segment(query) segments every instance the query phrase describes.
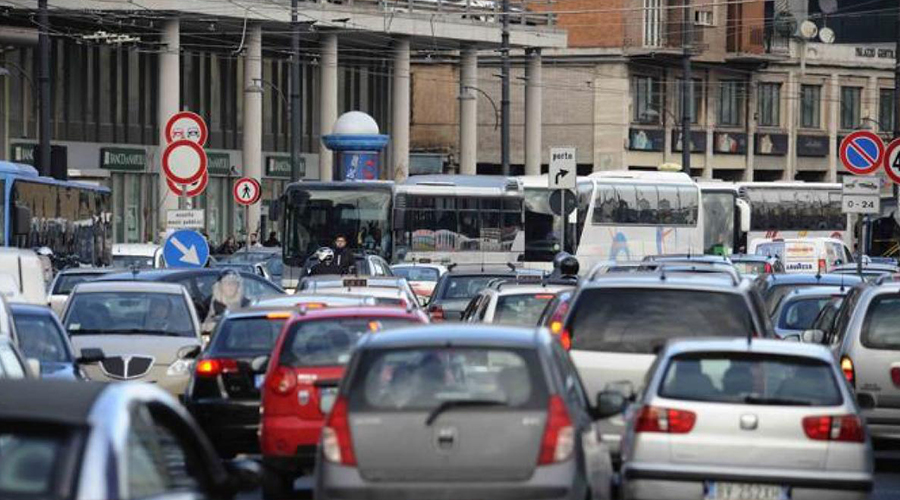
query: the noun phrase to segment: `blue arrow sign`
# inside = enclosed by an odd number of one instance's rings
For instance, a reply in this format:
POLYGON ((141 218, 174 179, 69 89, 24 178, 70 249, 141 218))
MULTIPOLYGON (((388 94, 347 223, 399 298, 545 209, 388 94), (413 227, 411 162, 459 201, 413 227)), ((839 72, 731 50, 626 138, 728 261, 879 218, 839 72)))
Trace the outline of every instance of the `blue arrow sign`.
POLYGON ((163 254, 167 267, 172 268, 197 268, 204 267, 208 260, 210 252, 208 243, 204 237, 196 231, 190 230, 179 230, 171 234, 165 241, 163 248, 163 254))

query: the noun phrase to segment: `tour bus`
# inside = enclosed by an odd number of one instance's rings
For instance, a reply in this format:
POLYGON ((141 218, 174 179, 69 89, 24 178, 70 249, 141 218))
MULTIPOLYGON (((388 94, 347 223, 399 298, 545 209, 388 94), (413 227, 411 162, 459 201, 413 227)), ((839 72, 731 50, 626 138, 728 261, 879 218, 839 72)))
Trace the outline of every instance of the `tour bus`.
POLYGON ((848 215, 842 213, 840 183, 774 182, 737 183, 740 198, 749 202, 751 212, 750 227, 746 240, 747 244, 758 238, 780 238, 787 239, 813 237, 825 237, 843 240, 848 246, 852 247, 853 232, 849 225, 850 219, 848 215))
MULTIPOLYGON (((524 188, 524 248, 523 261, 527 267, 550 269, 557 254, 563 250, 574 255, 577 247, 576 223, 577 215, 575 209, 570 213, 567 220, 565 238, 561 238, 562 234, 562 218, 560 210, 562 198, 558 190, 550 189, 547 175, 517 176, 524 188), (551 207, 552 202, 556 208, 551 207)), ((565 204, 573 207, 577 206, 577 192, 571 192, 565 204)), ((578 183, 591 183, 586 177, 578 177, 578 183)))
POLYGON ((704 254, 730 255, 742 247, 745 234, 750 228, 750 208, 748 203, 739 197, 738 187, 733 183, 721 181, 704 181, 699 182, 704 223, 704 254))
POLYGON ((3 196, 2 209, 3 230, 0 234, 0 246, 30 249, 49 247, 57 257, 66 257, 84 264, 98 266, 111 264, 111 221, 110 188, 73 181, 63 181, 39 176, 37 170, 30 166, 0 161, 0 192, 3 196))

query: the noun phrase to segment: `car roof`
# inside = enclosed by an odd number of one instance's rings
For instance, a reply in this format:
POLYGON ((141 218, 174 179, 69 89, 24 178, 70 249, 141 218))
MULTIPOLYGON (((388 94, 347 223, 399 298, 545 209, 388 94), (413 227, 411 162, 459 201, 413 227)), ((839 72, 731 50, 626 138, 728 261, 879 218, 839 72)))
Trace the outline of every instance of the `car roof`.
MULTIPOLYGON (((220 267, 213 267, 211 268, 175 269, 154 269, 140 270, 136 273, 128 271, 122 271, 112 274, 108 274, 100 277, 95 281, 160 281, 170 277, 175 277, 194 276, 211 274, 219 276, 231 270, 220 267)), ((259 277, 253 273, 242 271, 235 271, 243 277, 259 277)))
MULTIPOLYGON (((863 271, 871 270, 871 271, 896 272, 900 269, 897 265, 885 263, 878 263, 872 262, 866 263, 864 262, 862 266, 863 271)), ((854 263, 837 266, 832 269, 832 272, 839 270, 842 271, 851 271, 856 272, 858 264, 854 263)))
POLYGON ((155 256, 155 252, 161 248, 159 245, 148 243, 117 243, 112 246, 112 256, 131 255, 150 257, 155 256))
POLYGON ((269 306, 274 307, 296 307, 305 303, 318 302, 341 302, 345 303, 362 302, 373 297, 361 294, 357 295, 346 293, 326 293, 301 291, 294 294, 281 296, 271 296, 263 298, 257 301, 255 305, 261 307, 269 306))
POLYGON ((847 286, 842 287, 838 286, 829 286, 803 287, 791 291, 782 299, 782 303, 790 299, 812 297, 826 297, 840 295, 845 295, 851 287, 847 286))
POLYGON ((818 359, 827 362, 834 362, 831 352, 822 345, 771 339, 753 339, 748 343, 747 338, 708 337, 710 338, 675 339, 668 342, 664 351, 665 355, 672 356, 688 353, 717 352, 748 352, 768 354, 776 354, 792 356, 800 356, 818 359))
POLYGON ((316 290, 339 295, 341 291, 346 291, 348 294, 362 296, 369 296, 381 298, 407 298, 407 293, 404 288, 384 287, 324 287, 316 290))
POLYGON ((527 294, 555 294, 561 291, 574 289, 576 285, 567 285, 549 284, 544 286, 538 285, 525 285, 513 283, 506 283, 501 288, 492 290, 500 296, 529 295, 527 294))
POLYGON ((109 268, 87 267, 72 267, 74 268, 69 268, 59 271, 58 275, 70 275, 93 274, 106 274, 114 272, 122 272, 121 268, 109 268))
POLYGON ((20 312, 18 313, 39 314, 53 314, 53 312, 48 306, 35 304, 16 302, 10 302, 9 305, 10 309, 13 313, 20 312))
POLYGON ((777 258, 773 256, 762 255, 758 254, 733 254, 728 258, 733 262, 767 262, 772 260, 777 258))
POLYGON ((78 284, 73 292, 84 293, 113 292, 141 292, 154 293, 183 294, 184 288, 181 284, 175 283, 136 281, 96 281, 96 280, 78 284))
POLYGON ((333 318, 369 317, 376 318, 398 318, 421 319, 422 317, 414 310, 409 311, 403 308, 383 306, 352 306, 350 307, 327 307, 319 309, 311 309, 296 315, 299 321, 315 320, 333 318))
POLYGON ((852 286, 863 281, 860 277, 849 274, 817 274, 795 273, 785 273, 781 274, 768 274, 761 278, 768 282, 769 286, 784 285, 802 284, 839 285, 852 286))
POLYGON ((640 271, 631 273, 611 273, 597 275, 592 281, 583 283, 583 289, 603 288, 618 288, 645 287, 664 288, 668 287, 714 289, 725 292, 734 292, 740 290, 739 283, 736 284, 732 276, 721 273, 689 273, 673 271, 669 272, 645 272, 640 271))
POLYGON ((431 325, 398 329, 367 336, 360 344, 359 348, 403 348, 421 346, 450 346, 454 344, 478 346, 519 347, 536 347, 539 329, 531 328, 474 324, 461 328, 457 325, 431 325))
POLYGON ((0 420, 11 420, 70 425, 88 425, 88 418, 95 402, 108 385, 96 382, 79 382, 38 379, 26 379, 18 380, 0 379, 0 394, 4 394, 0 401, 0 420))

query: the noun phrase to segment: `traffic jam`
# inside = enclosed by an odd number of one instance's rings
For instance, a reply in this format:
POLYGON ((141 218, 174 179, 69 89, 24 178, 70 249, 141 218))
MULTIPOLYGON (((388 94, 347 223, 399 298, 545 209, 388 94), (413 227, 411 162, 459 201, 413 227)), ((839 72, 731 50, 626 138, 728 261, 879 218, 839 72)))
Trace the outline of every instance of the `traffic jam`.
MULTIPOLYGON (((402 182, 301 182, 288 185, 273 215, 280 234, 224 255, 194 229, 171 231, 161 245, 113 245, 109 266, 74 266, 41 249, 0 248, 0 498, 99 499, 178 498, 456 499, 805 500, 870 498, 876 488, 876 465, 888 464, 900 432, 900 270, 894 258, 866 255, 866 215, 841 200, 869 196, 854 185, 803 183, 697 183, 680 172, 611 171, 582 176, 553 170, 547 177, 417 176, 402 182), (560 188, 576 194, 570 204, 552 195, 560 188)), ((235 202, 256 203, 260 186, 241 180, 234 187, 235 202)))

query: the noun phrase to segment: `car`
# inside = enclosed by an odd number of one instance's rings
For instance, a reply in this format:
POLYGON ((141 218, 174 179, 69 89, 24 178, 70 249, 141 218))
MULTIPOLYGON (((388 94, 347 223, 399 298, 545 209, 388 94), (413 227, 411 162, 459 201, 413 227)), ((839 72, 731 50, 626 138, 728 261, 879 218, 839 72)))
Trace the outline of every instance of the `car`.
POLYGON ((411 287, 417 296, 426 301, 430 298, 440 277, 449 271, 445 265, 420 262, 417 263, 408 263, 396 264, 391 267, 393 274, 407 279, 411 287))
MULTIPOLYGON (((735 280, 727 274, 663 273, 655 272, 607 275, 580 286, 573 298, 560 335, 561 339, 571 343, 570 354, 590 393, 596 393, 609 387, 616 387, 629 396, 638 393, 659 349, 672 338, 711 336, 772 338, 774 331, 761 299, 749 280, 735 280)), ((604 440, 616 455, 620 438, 625 429, 623 421, 615 419, 598 423, 604 440)))
POLYGON ((28 360, 22 353, 17 345, 10 337, 0 336, 0 380, 5 379, 15 379, 30 378, 38 376, 39 372, 39 366, 34 362, 28 360))
POLYGON ((53 311, 58 315, 62 315, 68 297, 75 285, 79 283, 89 281, 114 271, 116 270, 112 268, 105 268, 86 267, 82 268, 70 268, 60 271, 55 277, 49 287, 49 292, 47 302, 53 311))
POLYGON ((254 359, 270 354, 284 325, 293 313, 284 308, 254 307, 227 313, 218 324, 208 344, 194 365, 194 371, 184 397, 184 404, 210 438, 220 456, 230 458, 240 453, 259 453, 260 388, 265 374, 264 366, 254 366, 254 359))
POLYGON ((221 263, 258 263, 263 265, 271 281, 281 286, 284 267, 281 247, 255 247, 248 249, 246 247, 230 255, 222 257, 219 261, 221 263))
POLYGON ((80 356, 76 356, 68 335, 54 312, 46 306, 12 303, 9 307, 18 332, 19 345, 24 356, 28 359, 33 359, 39 362, 39 373, 42 378, 55 378, 79 381, 87 380, 87 376, 81 368, 81 364, 97 363, 105 357, 102 351, 82 352, 80 356))
POLYGON ((162 249, 159 245, 148 243, 144 244, 138 243, 117 243, 112 245, 112 266, 116 268, 132 269, 133 268, 144 269, 161 268, 165 267, 162 249))
POLYGON ((799 339, 805 331, 813 328, 813 324, 822 309, 835 297, 841 297, 847 293, 849 287, 823 287, 799 288, 790 292, 782 299, 774 315, 773 320, 776 335, 783 339, 787 337, 794 336, 799 339))
POLYGON ((347 307, 343 308, 301 311, 290 320, 277 340, 268 361, 262 397, 262 415, 260 427, 261 450, 266 471, 263 492, 265 498, 276 499, 285 498, 293 488, 294 480, 302 474, 311 471, 315 464, 315 452, 325 417, 331 409, 338 384, 358 339, 367 332, 377 332, 405 326, 427 323, 429 319, 422 311, 380 307, 347 307))
MULTIPOLYGON (((96 281, 145 281, 181 284, 186 288, 191 297, 198 316, 203 322, 208 315, 213 293, 213 286, 227 273, 233 271, 217 268, 196 268, 194 269, 181 269, 147 270, 134 273, 113 273, 102 276, 96 281)), ((253 273, 237 272, 243 280, 243 295, 252 302, 268 297, 285 295, 284 290, 267 280, 253 273)))
POLYGON ((777 257, 773 256, 750 254, 733 254, 728 257, 733 265, 742 275, 755 277, 766 274, 780 274, 785 272, 784 265, 777 257))
MULTIPOLYGON (((375 254, 363 253, 354 253, 353 255, 355 264, 351 268, 351 275, 363 277, 380 277, 393 276, 390 265, 385 259, 375 254)), ((282 287, 290 293, 297 289, 299 281, 308 276, 308 270, 318 263, 314 253, 307 258, 305 267, 288 268, 283 271, 282 282, 282 287)))
POLYGON ((99 363, 83 366, 89 378, 96 381, 130 381, 137 380, 154 383, 176 395, 182 395, 190 379, 194 359, 201 351, 200 322, 189 295, 182 285, 174 283, 92 281, 76 285, 70 296, 62 321, 75 349, 101 349, 106 355, 99 363))
POLYGON ((797 273, 820 274, 829 272, 835 267, 855 261, 848 246, 842 239, 817 237, 815 238, 760 238, 752 240, 748 249, 748 253, 776 257, 783 262, 786 273, 797 273))
POLYGON ((586 279, 590 281, 604 274, 617 273, 627 273, 648 270, 649 262, 639 261, 603 261, 596 264, 589 272, 586 279))
POLYGON ((799 288, 823 286, 853 287, 863 280, 857 276, 842 274, 770 274, 758 276, 754 282, 754 286, 763 298, 767 311, 770 316, 774 315, 782 299, 793 290, 799 288))
POLYGON ((320 275, 305 277, 299 284, 297 291, 315 293, 354 293, 354 290, 367 289, 396 289, 402 291, 409 303, 420 305, 415 293, 406 279, 402 277, 395 277, 391 276, 385 277, 344 276, 320 275))
POLYGON ((450 271, 441 277, 436 285, 431 298, 427 305, 427 310, 433 321, 441 321, 445 320, 459 321, 471 300, 493 280, 498 278, 513 279, 520 274, 543 275, 542 271, 522 269, 496 268, 457 270, 458 266, 451 266, 450 271))
POLYGON ((243 273, 254 274, 274 283, 265 265, 260 262, 237 262, 229 261, 227 262, 217 262, 210 267, 221 269, 225 269, 243 273))
POLYGON ((575 293, 575 289, 567 289, 556 293, 555 297, 548 302, 536 325, 548 328, 551 333, 559 338, 564 348, 568 350, 571 346, 570 338, 562 339, 561 334, 563 327, 563 322, 570 306, 571 300, 575 293))
MULTIPOLYGON (((864 262, 861 268, 863 279, 867 281, 873 281, 882 276, 894 274, 900 272, 900 268, 896 264, 888 263, 882 263, 864 262)), ((844 264, 833 268, 830 273, 839 274, 847 274, 858 275, 858 268, 856 264, 844 264)))
POLYGON ((621 491, 625 500, 660 500, 697 498, 836 499, 866 499, 873 486, 872 448, 853 393, 841 379, 841 373, 827 349, 821 346, 762 339, 725 339, 718 338, 671 342, 664 347, 647 379, 646 387, 627 413, 628 429, 622 445, 621 491))
POLYGON ((376 298, 370 295, 330 294, 311 292, 299 292, 294 294, 276 297, 271 297, 262 299, 256 302, 255 306, 262 307, 299 308, 304 307, 309 310, 326 307, 365 306, 373 306, 378 304, 376 298))
POLYGON ((489 286, 472 299, 463 314, 462 321, 472 323, 489 323, 516 326, 536 326, 543 311, 549 302, 556 297, 557 292, 574 289, 572 285, 544 285, 540 284, 526 285, 521 285, 513 281, 502 280, 489 286))
POLYGON ((322 431, 314 483, 316 498, 324 500, 338 498, 491 498, 610 499, 613 468, 608 452, 594 430, 594 420, 620 413, 626 402, 618 393, 603 393, 591 404, 577 373, 564 350, 546 329, 475 325, 463 329, 447 323, 439 326, 418 327, 365 336, 359 342, 322 431), (402 445, 402 453, 392 452, 402 445))
POLYGON ((0 276, 5 276, 0 285, 0 294, 4 295, 7 301, 15 301, 36 304, 45 304, 47 299, 47 284, 52 276, 52 268, 48 267, 43 259, 33 250, 9 247, 0 247, 0 276))
POLYGON ((732 265, 731 261, 728 256, 697 254, 662 254, 660 255, 648 255, 643 258, 643 262, 667 263, 674 264, 719 264, 732 265))
POLYGON ((0 497, 81 500, 139 498, 170 499, 201 498, 209 500, 227 500, 258 485, 260 474, 259 466, 247 460, 224 463, 219 461, 203 431, 177 401, 164 391, 150 384, 122 384, 76 383, 53 380, 0 380, 0 489, 0 497))

